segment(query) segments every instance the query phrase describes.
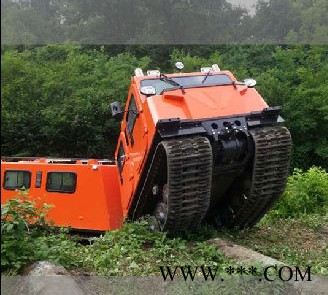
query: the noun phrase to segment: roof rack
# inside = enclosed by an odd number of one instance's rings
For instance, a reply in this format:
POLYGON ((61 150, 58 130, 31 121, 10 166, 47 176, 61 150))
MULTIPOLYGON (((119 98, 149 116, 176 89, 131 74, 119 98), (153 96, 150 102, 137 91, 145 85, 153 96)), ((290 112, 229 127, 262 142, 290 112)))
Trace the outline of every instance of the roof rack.
POLYGON ((45 163, 54 164, 92 164, 105 165, 116 164, 115 160, 105 159, 98 159, 70 158, 63 158, 41 157, 17 157, 1 156, 1 161, 4 162, 26 162, 24 161, 31 162, 45 163))

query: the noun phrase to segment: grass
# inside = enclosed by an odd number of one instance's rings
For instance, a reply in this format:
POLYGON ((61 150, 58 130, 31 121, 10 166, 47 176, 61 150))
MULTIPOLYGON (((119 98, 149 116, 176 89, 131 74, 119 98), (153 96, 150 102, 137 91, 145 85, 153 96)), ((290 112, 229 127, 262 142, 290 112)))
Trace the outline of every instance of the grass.
POLYGON ((75 267, 70 266, 72 273, 86 272, 90 274, 101 275, 139 276, 150 275, 159 275, 159 266, 187 266, 199 266, 203 265, 219 267, 219 273, 223 274, 228 266, 236 267, 237 263, 225 257, 215 245, 209 244, 208 240, 217 237, 225 238, 239 244, 281 261, 288 265, 303 268, 311 265, 311 273, 321 275, 328 275, 328 214, 324 216, 313 214, 297 218, 275 219, 271 220, 268 216, 252 229, 237 231, 216 231, 209 227, 203 227, 198 232, 182 238, 169 238, 165 233, 149 231, 146 223, 142 222, 131 224, 126 224, 122 230, 108 232, 103 236, 91 239, 89 245, 83 245, 77 244, 70 255, 79 259, 75 260, 75 267))
POLYGON ((195 236, 195 234, 187 236, 184 238, 177 237, 173 238, 168 237, 166 233, 150 231, 146 222, 143 221, 135 223, 128 223, 120 230, 107 232, 101 237, 90 239, 90 245, 79 245, 73 250, 72 256, 80 257, 76 264, 77 269, 72 268, 73 273, 79 273, 79 271, 86 271, 92 274, 103 275, 137 276, 152 275, 160 275, 160 271, 159 266, 200 266, 204 265, 218 267, 220 272, 224 273, 226 267, 237 264, 235 262, 225 257, 214 245, 210 245, 207 241, 212 236, 212 231, 205 228, 195 236))
MULTIPOLYGON (((326 216, 314 215, 306 215, 302 218, 269 220, 266 218, 258 225, 252 229, 239 231, 216 231, 209 227, 203 227, 198 232, 182 238, 170 238, 164 233, 150 231, 144 222, 126 224, 122 230, 110 231, 99 237, 89 238, 88 243, 79 243, 80 236, 61 235, 57 253, 53 251, 50 260, 57 261, 56 256, 61 257, 60 262, 74 274, 125 276, 137 276, 160 275, 159 266, 199 266, 203 265, 219 267, 218 273, 223 274, 228 266, 236 267, 237 263, 225 257, 215 245, 209 244, 208 240, 217 237, 224 238, 279 260, 291 266, 305 267, 310 266, 313 274, 328 275, 328 213, 326 216)), ((8 273, 13 274, 19 273, 21 268, 12 269, 8 273)), ((56 237, 56 232, 47 238, 54 241, 56 237)))
POLYGON ((254 228, 238 232, 230 231, 225 231, 219 234, 222 237, 233 241, 238 244, 242 245, 283 262, 291 266, 305 267, 310 266, 312 273, 323 275, 328 275, 328 213, 324 215, 313 214, 309 215, 304 215, 297 218, 274 219, 270 219, 269 215, 265 218, 254 228))

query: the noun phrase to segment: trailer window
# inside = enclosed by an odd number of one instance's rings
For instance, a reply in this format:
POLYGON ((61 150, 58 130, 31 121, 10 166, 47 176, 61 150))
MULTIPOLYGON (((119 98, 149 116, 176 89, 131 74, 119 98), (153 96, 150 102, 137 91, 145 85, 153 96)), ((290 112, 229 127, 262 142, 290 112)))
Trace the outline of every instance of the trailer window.
POLYGON ((8 190, 23 189, 28 189, 30 188, 31 178, 31 173, 30 171, 12 170, 7 170, 6 172, 5 170, 4 183, 4 188, 8 190))
POLYGON ((77 178, 76 173, 70 172, 49 172, 47 175, 47 181, 46 190, 49 192, 51 192, 74 193, 76 188, 76 184, 77 178))

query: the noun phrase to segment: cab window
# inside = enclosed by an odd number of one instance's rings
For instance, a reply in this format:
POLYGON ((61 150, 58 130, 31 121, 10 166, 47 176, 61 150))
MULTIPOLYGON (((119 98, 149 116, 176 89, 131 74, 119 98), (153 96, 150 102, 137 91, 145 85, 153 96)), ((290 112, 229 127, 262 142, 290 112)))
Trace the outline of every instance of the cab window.
POLYGON ((117 157, 117 163, 119 170, 120 174, 122 171, 124 166, 125 160, 125 153, 123 143, 121 140, 120 144, 117 157))
POLYGON ((74 193, 76 189, 76 184, 77 178, 76 173, 70 172, 49 172, 47 175, 47 181, 46 190, 49 192, 51 192, 74 193))
POLYGON ((30 188, 31 178, 31 172, 29 171, 15 170, 7 170, 6 172, 5 170, 4 181, 4 188, 8 190, 23 189, 28 189, 30 188))
POLYGON ((126 118, 128 132, 130 136, 132 134, 133 130, 138 114, 135 100, 133 95, 132 94, 130 101, 126 118))

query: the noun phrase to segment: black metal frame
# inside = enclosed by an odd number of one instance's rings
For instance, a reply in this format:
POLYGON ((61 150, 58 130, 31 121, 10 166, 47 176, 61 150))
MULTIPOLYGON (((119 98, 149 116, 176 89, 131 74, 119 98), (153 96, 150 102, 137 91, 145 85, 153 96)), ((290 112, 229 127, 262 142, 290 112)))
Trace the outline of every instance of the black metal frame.
POLYGON ((185 120, 180 120, 180 118, 164 119, 158 121, 157 126, 157 130, 162 138, 168 138, 193 134, 206 134, 212 137, 218 138, 219 134, 225 134, 225 130, 235 127, 235 129, 245 131, 249 128, 261 126, 265 126, 278 123, 283 123, 284 121, 280 115, 281 107, 269 107, 260 111, 252 112, 248 114, 243 114, 231 116, 226 116, 207 119, 185 120))
POLYGON ((197 134, 206 136, 210 140, 213 149, 214 169, 214 174, 219 174, 231 172, 238 173, 245 167, 245 164, 253 154, 253 142, 248 131, 251 128, 276 124, 285 122, 279 114, 281 107, 269 107, 260 111, 252 112, 248 114, 212 118, 208 119, 186 120, 181 120, 178 118, 159 120, 157 127, 158 133, 162 139, 176 138, 177 137, 197 134))

